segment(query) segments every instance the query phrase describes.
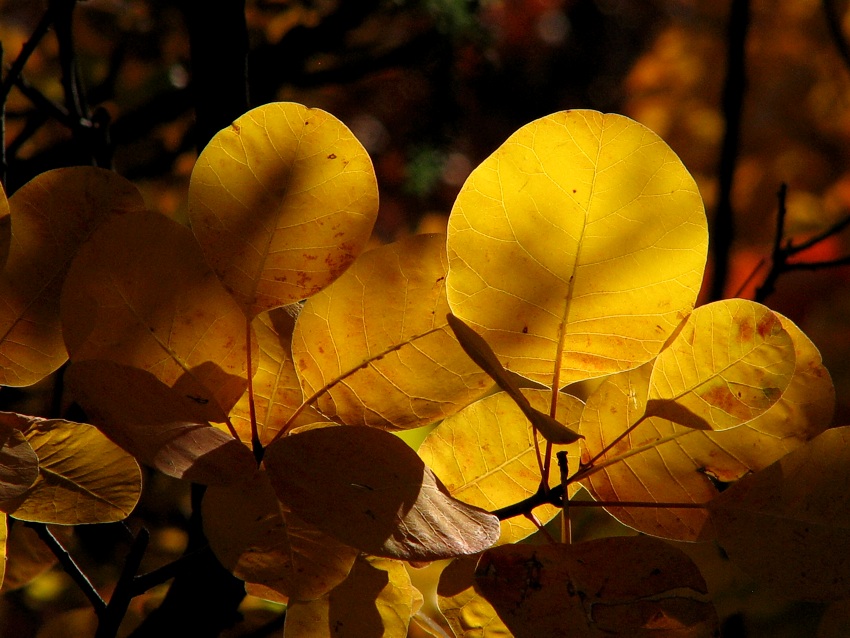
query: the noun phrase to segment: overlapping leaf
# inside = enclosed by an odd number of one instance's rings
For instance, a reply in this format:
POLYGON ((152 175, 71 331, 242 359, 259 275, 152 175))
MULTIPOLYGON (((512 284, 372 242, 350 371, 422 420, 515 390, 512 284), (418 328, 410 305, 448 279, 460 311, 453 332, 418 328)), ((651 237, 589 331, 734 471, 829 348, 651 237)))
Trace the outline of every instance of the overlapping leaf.
POLYGON ((448 237, 449 270, 447 290, 452 312, 481 333, 509 369, 551 385, 556 370, 559 384, 628 369, 652 358, 694 303, 701 283, 707 247, 706 217, 695 182, 669 147, 651 131, 624 116, 585 111, 567 111, 547 116, 522 127, 472 173, 460 193, 450 214, 448 237))
POLYGON ((713 605, 708 601, 706 585, 696 566, 683 552, 650 536, 608 538, 572 545, 508 545, 489 550, 481 557, 476 574, 476 588, 494 607, 516 638, 568 635, 572 638, 619 636, 626 638, 648 638, 653 636, 707 638, 717 634, 718 622, 713 605))
MULTIPOLYGON (((644 420, 622 440, 615 443, 617 438, 640 419, 646 404, 652 364, 608 378, 588 399, 580 428, 585 437, 583 459, 586 464, 610 444, 615 445, 596 462, 600 469, 582 481, 595 498, 603 501, 701 504, 717 496, 720 482, 732 482, 750 472, 763 468, 825 429, 830 422, 834 403, 834 389, 815 346, 791 321, 777 315, 794 342, 796 367, 790 383, 778 402, 759 416, 735 428, 722 431, 696 430, 657 417, 644 420)), ((706 509, 627 507, 606 508, 622 522, 646 533, 683 540, 710 538, 714 535, 706 509)))
MULTIPOLYGON (((301 404, 303 396, 291 355, 292 334, 295 323, 295 315, 287 309, 275 309, 257 316, 252 323, 259 350, 259 360, 256 373, 252 380, 255 405, 255 415, 260 441, 267 445, 301 404)), ((231 420, 241 439, 251 441, 250 407, 247 391, 230 413, 231 420)), ((307 406, 295 419, 292 427, 327 420, 319 413, 311 406, 307 406)))
POLYGON ((672 343, 660 353, 653 367, 648 399, 647 415, 660 416, 683 425, 699 429, 721 430, 737 426, 762 414, 781 397, 795 370, 795 353, 792 339, 782 326, 780 318, 763 305, 741 299, 729 299, 700 307, 691 314, 672 343))
POLYGON ((432 422, 456 411, 481 394, 491 382, 460 348, 446 322, 448 307, 445 295, 445 237, 440 235, 418 235, 365 253, 337 282, 307 301, 299 316, 293 337, 293 356, 306 395, 310 395, 349 372, 355 371, 318 398, 317 406, 324 414, 349 425, 365 424, 391 429, 414 427, 432 422))
POLYGON ((712 519, 717 529, 719 542, 731 559, 760 582, 779 592, 793 592, 795 598, 806 600, 837 600, 850 597, 850 545, 846 542, 850 531, 850 499, 847 488, 850 483, 850 427, 842 427, 828 430, 761 471, 741 479, 710 504, 712 519))
MULTIPOLYGON (((39 537, 35 530, 28 526, 21 524, 9 525, 5 548, 7 564, 0 594, 25 586, 57 563, 57 558, 39 537)), ((66 546, 71 539, 73 528, 68 526, 50 526, 50 533, 66 546)), ((7 519, 7 515, 1 513, 0 518, 7 519)))
POLYGON ((25 426, 26 419, 15 414, 2 413, 0 417, 0 502, 19 496, 28 490, 38 477, 38 457, 24 435, 19 428, 25 426))
POLYGON ((425 561, 476 553, 490 546, 499 538, 499 522, 493 515, 453 499, 444 486, 409 447, 396 436, 374 428, 358 426, 345 426, 314 429, 283 438, 267 447, 264 462, 277 496, 285 506, 300 517, 343 542, 373 555, 415 561, 425 561))
POLYGON ((330 638, 334 636, 370 636, 388 638, 407 635, 416 597, 408 575, 403 565, 396 561, 372 557, 361 557, 356 561, 348 578, 327 595, 314 601, 292 601, 287 608, 284 636, 288 638, 330 638))
POLYGON ((72 363, 65 375, 65 381, 70 392, 102 432, 139 460, 170 476, 208 485, 226 484, 246 479, 254 473, 257 463, 248 447, 230 435, 204 421, 205 408, 191 397, 182 394, 164 384, 149 372, 110 361, 89 360, 72 363))
POLYGON ((91 425, 60 420, 48 420, 27 416, 27 425, 23 432, 39 459, 39 476, 28 491, 16 498, 0 502, 0 509, 17 519, 36 522, 70 525, 119 521, 127 517, 135 506, 141 493, 141 473, 135 460, 91 425))
POLYGON ((376 179, 369 155, 344 124, 326 112, 292 103, 273 103, 253 109, 219 132, 202 152, 193 170, 189 190, 189 214, 192 227, 210 264, 250 317, 269 309, 299 301, 316 293, 340 275, 366 246, 377 214, 378 199, 376 179))
MULTIPOLYGON (((418 454, 440 479, 455 498, 490 511, 521 501, 535 493, 540 486, 541 474, 536 455, 532 428, 523 413, 506 393, 500 392, 472 404, 460 412, 446 419, 432 431, 418 449, 418 454)), ((537 527, 524 516, 502 521, 499 543, 516 542, 536 531, 537 527)), ((559 421, 569 424, 577 424, 583 405, 578 399, 566 394, 559 396, 559 421)), ((548 410, 550 391, 525 390, 523 395, 538 410, 548 410)), ((535 509, 535 514, 544 524, 560 511, 551 505, 535 509)), ((578 446, 555 446, 555 450, 569 450, 572 469, 578 469, 578 446)))
POLYGON ((71 361, 108 360, 148 371, 181 394, 191 398, 202 407, 205 419, 221 422, 246 389, 246 321, 240 309, 203 260, 203 256, 188 229, 159 214, 145 212, 128 214, 103 225, 80 251, 68 273, 61 300, 62 331, 71 361))
POLYGON ((57 369, 67 358, 59 320, 59 301, 62 284, 71 261, 81 244, 106 220, 120 214, 144 210, 144 201, 135 186, 111 171, 89 167, 72 167, 43 172, 10 197, 13 241, 5 268, 0 275, 0 385, 22 386, 31 385, 57 369))
POLYGON ((513 638, 513 636, 490 603, 474 589, 474 576, 479 556, 455 558, 441 573, 437 591, 438 605, 457 638, 513 638))
POLYGON ((359 551, 339 542, 305 523, 292 513, 283 511, 265 472, 256 472, 253 479, 231 487, 212 487, 207 490, 203 503, 203 517, 205 533, 214 552, 223 565, 252 586, 252 593, 281 602, 291 599, 305 601, 319 598, 346 579, 359 551))

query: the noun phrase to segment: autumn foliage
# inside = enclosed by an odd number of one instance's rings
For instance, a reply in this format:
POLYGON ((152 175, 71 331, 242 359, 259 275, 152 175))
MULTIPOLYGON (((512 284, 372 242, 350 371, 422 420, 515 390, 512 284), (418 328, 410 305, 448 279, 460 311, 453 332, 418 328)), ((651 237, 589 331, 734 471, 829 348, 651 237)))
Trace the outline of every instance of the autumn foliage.
POLYGON ((850 598, 847 492, 850 444, 847 428, 830 429, 835 392, 815 346, 790 320, 753 301, 731 299, 695 307, 709 248, 706 215, 695 181, 670 148, 649 129, 623 116, 580 110, 555 113, 522 127, 470 174, 451 211, 447 235, 418 235, 366 251, 377 213, 378 191, 370 157, 346 126, 325 111, 276 102, 251 110, 217 135, 198 158, 189 187, 189 228, 146 208, 134 185, 113 173, 91 167, 44 172, 9 198, 0 293, 0 383, 31 386, 63 365, 68 398, 83 408, 88 424, 3 413, 0 423, 0 510, 14 520, 69 525, 122 520, 141 496, 140 462, 170 476, 206 485, 202 514, 205 533, 217 558, 256 595, 287 604, 285 636, 406 635, 411 626, 438 636, 404 565, 448 559, 437 589, 439 608, 456 636, 713 636, 719 623, 705 580, 688 554, 664 540, 715 543, 758 582, 808 601, 850 598), (601 506, 636 533, 571 543, 571 511, 601 506), (416 452, 393 433, 427 425, 434 427, 416 452), (560 516, 559 532, 537 531, 560 516))

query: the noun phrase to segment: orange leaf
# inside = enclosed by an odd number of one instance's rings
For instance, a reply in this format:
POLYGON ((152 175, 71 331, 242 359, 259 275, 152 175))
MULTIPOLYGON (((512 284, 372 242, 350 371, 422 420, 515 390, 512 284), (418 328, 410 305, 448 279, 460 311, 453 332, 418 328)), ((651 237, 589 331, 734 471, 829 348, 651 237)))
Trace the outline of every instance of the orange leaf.
POLYGON ((65 381, 71 393, 102 432, 138 459, 170 476, 208 485, 225 484, 243 480, 252 475, 256 469, 256 463, 248 447, 228 434, 203 421, 203 408, 192 397, 179 394, 148 372, 109 361, 89 360, 71 364, 65 375, 65 381))
POLYGON ((59 301, 62 284, 71 261, 81 244, 106 220, 116 215, 144 210, 144 202, 136 187, 113 172, 89 167, 74 167, 49 171, 39 175, 10 197, 13 243, 0 278, 0 385, 21 386, 31 385, 57 369, 67 358, 59 320, 59 301))
POLYGON ((62 330, 71 360, 103 359, 149 371, 164 383, 205 407, 205 419, 222 423, 247 386, 245 317, 204 261, 202 254, 188 229, 159 214, 144 212, 125 215, 104 225, 79 252, 68 274, 61 301, 62 330))
POLYGON ((0 501, 16 497, 27 491, 33 484, 38 476, 38 457, 20 429, 27 423, 27 418, 16 414, 6 413, 0 413, 0 501))
POLYGON ((298 516, 341 541, 373 555, 415 561, 426 561, 474 553, 492 545, 499 538, 499 519, 484 511, 455 500, 411 448, 394 435, 373 428, 358 426, 341 426, 313 429, 285 437, 267 447, 264 461, 279 499, 298 516))

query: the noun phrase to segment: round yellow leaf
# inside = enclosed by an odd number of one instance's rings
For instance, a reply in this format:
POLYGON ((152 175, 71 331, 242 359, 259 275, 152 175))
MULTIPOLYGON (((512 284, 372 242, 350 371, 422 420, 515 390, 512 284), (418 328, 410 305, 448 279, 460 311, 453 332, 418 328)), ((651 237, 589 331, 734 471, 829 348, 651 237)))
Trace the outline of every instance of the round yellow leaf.
POLYGON ((578 110, 552 114, 523 126, 472 173, 457 198, 449 219, 448 240, 449 267, 447 294, 453 313, 477 329, 509 369, 544 383, 564 384, 635 367, 655 356, 682 317, 692 309, 702 280, 707 248, 707 228, 703 205, 695 182, 672 150, 653 132, 625 116, 578 110))
POLYGON ((291 103, 271 103, 251 110, 215 136, 201 154, 192 173, 189 191, 190 224, 212 267, 249 316, 311 296, 337 278, 365 247, 376 219, 378 203, 377 185, 371 160, 363 147, 344 124, 326 112, 291 103))

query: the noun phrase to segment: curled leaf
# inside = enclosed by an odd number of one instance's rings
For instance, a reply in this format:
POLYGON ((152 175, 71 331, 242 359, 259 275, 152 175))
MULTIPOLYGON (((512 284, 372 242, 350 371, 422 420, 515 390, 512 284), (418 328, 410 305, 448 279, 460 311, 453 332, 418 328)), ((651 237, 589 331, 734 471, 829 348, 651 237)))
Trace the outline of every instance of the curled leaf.
POLYGON ((410 447, 393 434, 360 425, 313 429, 285 437, 268 446, 264 460, 272 484, 280 501, 301 518, 343 542, 373 555, 412 561, 428 561, 478 552, 494 543, 499 535, 499 521, 489 513, 456 500, 410 447))
POLYGON ((376 179, 369 155, 345 125, 327 112, 283 102, 262 105, 241 116, 229 127, 217 133, 198 158, 189 186, 189 220, 211 266, 248 316, 309 297, 337 278, 366 246, 377 214, 378 198, 376 179))
POLYGON ((448 323, 465 352, 480 368, 486 372, 501 389, 508 394, 535 428, 549 441, 556 444, 567 444, 577 441, 581 436, 546 413, 533 407, 521 391, 516 381, 501 364, 495 354, 485 340, 461 320, 450 313, 447 317, 448 323))
POLYGON ((685 314, 692 310, 702 278, 707 248, 707 224, 701 198, 694 180, 667 144, 644 126, 621 115, 575 110, 552 114, 523 126, 471 173, 458 196, 449 219, 447 248, 449 257, 447 292, 452 312, 481 333, 507 368, 543 383, 559 386, 635 367, 654 357, 685 314))

